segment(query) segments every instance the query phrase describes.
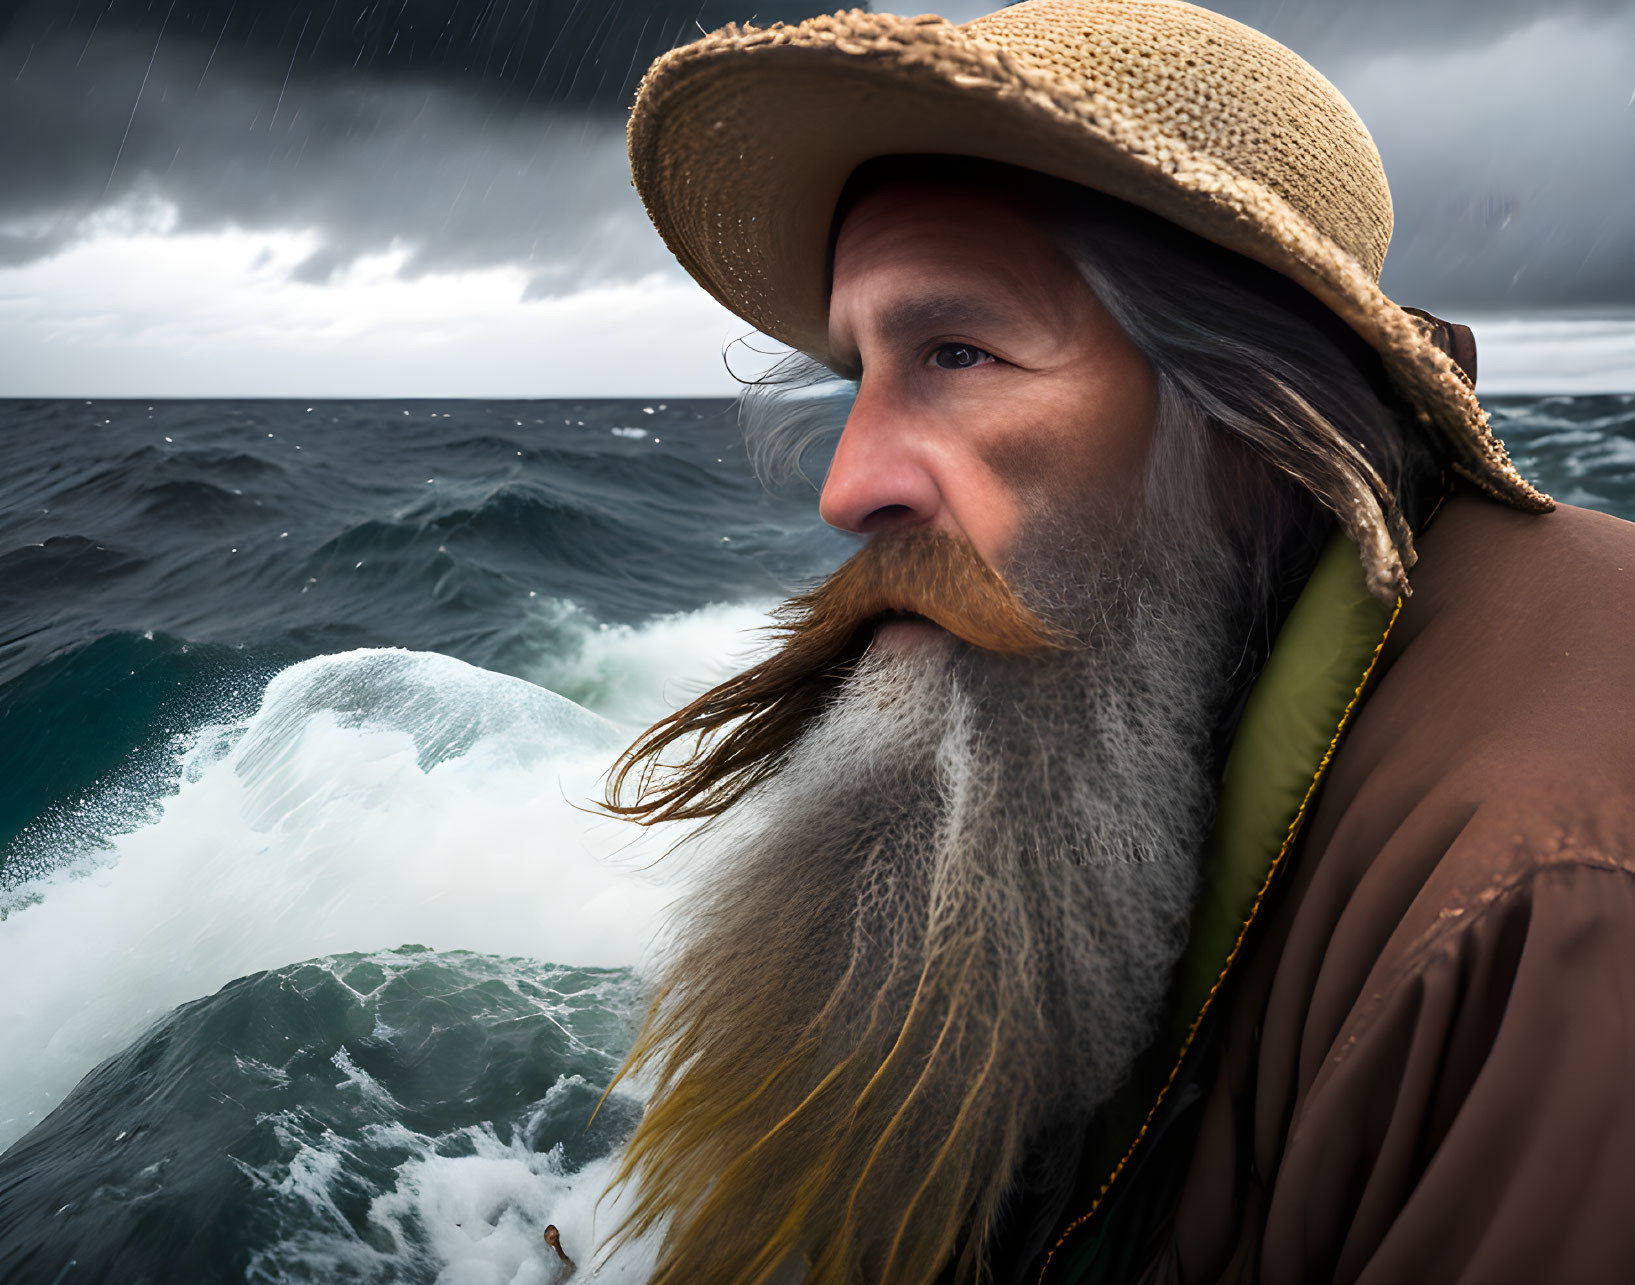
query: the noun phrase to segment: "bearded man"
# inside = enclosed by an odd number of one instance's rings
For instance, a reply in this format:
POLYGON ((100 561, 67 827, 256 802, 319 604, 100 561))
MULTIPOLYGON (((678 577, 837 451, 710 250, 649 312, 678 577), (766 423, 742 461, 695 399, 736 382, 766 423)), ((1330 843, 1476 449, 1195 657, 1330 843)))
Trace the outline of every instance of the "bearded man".
POLYGON ((829 581, 785 606, 777 651, 648 731, 617 765, 608 805, 639 820, 699 818, 708 859, 628 1065, 652 1090, 621 1170, 634 1195, 626 1233, 663 1229, 659 1281, 1603 1281, 1635 1276, 1635 1223, 1621 1207, 1635 1184, 1635 915, 1631 631, 1635 527, 1551 502, 1517 475, 1476 399, 1470 332, 1388 301, 1376 285, 1391 227, 1386 179, 1367 129, 1319 73, 1260 33, 1177 0, 1031 0, 968 24, 852 12, 764 30, 730 27, 664 56, 645 77, 629 130, 635 184, 677 258, 712 294, 793 352, 744 402, 752 450, 797 468, 821 404, 799 393, 818 372, 856 386, 819 502, 823 517, 866 543, 829 581))

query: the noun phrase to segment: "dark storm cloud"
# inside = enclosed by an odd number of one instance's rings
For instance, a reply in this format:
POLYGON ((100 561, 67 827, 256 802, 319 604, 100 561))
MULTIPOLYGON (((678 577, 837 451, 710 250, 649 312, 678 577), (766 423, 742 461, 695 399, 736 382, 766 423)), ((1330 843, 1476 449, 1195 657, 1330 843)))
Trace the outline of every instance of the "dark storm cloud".
POLYGON ((1626 13, 1620 22, 1543 22, 1456 58, 1432 58, 1423 53, 1341 64, 1330 73, 1368 123, 1383 156, 1394 194, 1396 228, 1382 283, 1392 297, 1456 316, 1457 310, 1512 311, 1598 305, 1628 311, 1635 303, 1635 146, 1635 13, 1626 13))
POLYGON ((199 76, 185 49, 161 50, 142 90, 147 58, 133 62, 125 45, 110 41, 74 67, 76 52, 61 45, 37 51, 28 74, 40 76, 28 99, 41 129, 9 112, 0 117, 0 151, 23 180, 0 188, 0 262, 26 262, 109 225, 104 210, 121 201, 131 214, 173 207, 176 232, 236 226, 258 231, 311 230, 324 242, 295 276, 320 283, 361 255, 401 245, 412 251, 405 272, 529 264, 565 290, 613 277, 628 279, 666 266, 666 260, 629 188, 617 116, 546 108, 520 110, 438 85, 358 85, 315 78, 287 85, 250 76, 199 76))
MULTIPOLYGON (((850 5, 778 0, 678 0, 672 3, 610 0, 175 0, 26 0, 9 20, 0 19, 0 39, 15 44, 52 39, 92 41, 99 35, 150 37, 163 22, 169 38, 217 48, 231 56, 261 58, 273 69, 300 78, 342 71, 395 79, 405 76, 517 95, 524 100, 606 106, 627 103, 644 67, 657 54, 697 33, 736 19, 765 24, 850 5)), ((1539 0, 1369 0, 1219 0, 1209 6, 1269 33, 1308 56, 1478 45, 1536 21, 1545 11, 1539 0)), ((1555 18, 1608 18, 1629 11, 1629 0, 1553 0, 1548 11, 1555 18)), ((958 19, 994 6, 958 0, 946 9, 958 19)))
MULTIPOLYGON (((173 210, 176 229, 307 229, 322 240, 296 278, 323 283, 360 255, 397 245, 411 252, 405 272, 521 263, 535 298, 672 267, 629 188, 622 143, 623 114, 643 67, 657 52, 731 19, 784 20, 835 7, 821 0, 685 0, 376 0, 35 0, 0 25, 0 265, 34 261, 100 229, 110 208, 173 210)), ((1635 304, 1635 103, 1635 6, 1621 0, 1348 0, 1228 0, 1216 7, 1277 37, 1313 61, 1352 99, 1378 141, 1392 182, 1398 220, 1383 285, 1394 297, 1442 311, 1635 304)), ((947 10, 958 21, 988 6, 964 0, 947 10)))
POLYGON ((612 107, 627 103, 648 61, 692 34, 735 20, 794 20, 827 7, 797 0, 451 0, 159 0, 33 0, 0 26, 0 38, 13 47, 54 40, 85 45, 100 39, 151 39, 163 25, 168 41, 214 50, 241 67, 258 63, 263 72, 301 80, 338 73, 397 82, 408 76, 419 82, 480 89, 526 102, 612 107))
POLYGON ((1236 0, 1205 5, 1273 36, 1320 67, 1335 58, 1349 60, 1387 53, 1426 50, 1448 51, 1479 46, 1534 24, 1546 16, 1559 20, 1612 18, 1630 12, 1629 0, 1490 0, 1236 0))
POLYGON ((631 193, 621 144, 623 112, 643 69, 656 54, 707 27, 736 19, 795 19, 823 8, 821 0, 685 0, 638 3, 597 0, 323 0, 315 4, 228 0, 38 0, 0 27, 0 267, 47 256, 96 229, 95 212, 128 202, 174 206, 178 229, 313 229, 325 243, 297 273, 298 280, 321 282, 362 254, 404 244, 413 250, 406 272, 519 263, 533 270, 532 297, 661 269, 669 263, 631 193))
POLYGON ((1381 284, 1394 299, 1444 312, 1635 307, 1635 163, 1635 5, 1629 0, 1321 0, 1228 0, 1212 6, 1286 43, 1324 72, 1358 109, 1379 146, 1392 187, 1396 227, 1381 284))

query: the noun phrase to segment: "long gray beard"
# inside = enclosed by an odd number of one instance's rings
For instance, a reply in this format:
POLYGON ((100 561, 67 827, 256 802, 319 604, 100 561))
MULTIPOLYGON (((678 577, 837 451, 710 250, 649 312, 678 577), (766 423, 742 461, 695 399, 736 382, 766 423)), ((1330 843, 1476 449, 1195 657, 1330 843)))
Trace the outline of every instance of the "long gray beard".
MULTIPOLYGON (((1232 574, 1220 555, 1146 565, 1126 555, 1094 554, 1104 571, 1096 585, 1031 585, 1033 598, 1095 601, 1096 619, 1075 621, 1087 645, 1055 656, 998 657, 946 640, 900 656, 872 648, 826 713, 799 737, 777 775, 707 828, 710 872, 677 921, 678 950, 661 980, 656 1030, 688 1049, 654 1100, 681 1086, 689 1111, 720 1115, 701 1154, 676 1157, 658 1180, 697 1186, 678 1206, 690 1235, 715 1237, 716 1261, 745 1271, 754 1250, 780 1244, 779 1222, 799 1214, 784 1270, 818 1279, 932 1279, 954 1254, 962 1278, 977 1277, 994 1227, 1021 1203, 1048 1213, 1072 1176, 1083 1127, 1154 1035, 1171 970, 1183 945, 1215 789, 1210 744, 1233 651, 1232 574)), ((665 1257, 709 1271, 708 1260, 672 1242, 665 1257)))

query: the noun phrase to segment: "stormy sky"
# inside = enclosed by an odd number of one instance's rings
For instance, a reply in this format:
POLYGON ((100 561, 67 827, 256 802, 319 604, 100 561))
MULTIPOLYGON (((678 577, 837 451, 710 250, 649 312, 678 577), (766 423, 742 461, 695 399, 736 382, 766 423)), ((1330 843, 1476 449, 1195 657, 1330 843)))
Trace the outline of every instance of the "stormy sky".
MULTIPOLYGON (((643 395, 731 392, 721 348, 747 332, 673 266, 629 186, 623 143, 624 116, 643 67, 657 53, 728 20, 792 20, 833 6, 796 0, 29 0, 0 9, 0 396, 643 395)), ((1322 70, 1356 106, 1380 146, 1394 194, 1397 224, 1382 283, 1389 296, 1477 325, 1485 390, 1635 390, 1635 0, 1229 0, 1216 6, 1287 43, 1322 70)), ((955 0, 937 10, 960 22, 993 5, 955 0)))

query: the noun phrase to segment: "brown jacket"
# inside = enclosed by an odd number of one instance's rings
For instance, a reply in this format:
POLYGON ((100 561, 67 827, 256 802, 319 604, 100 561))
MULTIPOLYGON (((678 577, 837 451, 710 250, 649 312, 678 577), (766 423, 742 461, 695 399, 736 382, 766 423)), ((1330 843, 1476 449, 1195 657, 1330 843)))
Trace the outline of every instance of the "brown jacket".
POLYGON ((1569 506, 1529 517, 1467 494, 1452 497, 1422 537, 1413 588, 1309 808, 1289 861, 1264 900, 1213 1005, 1212 1026, 1168 1088, 1167 1119, 1101 1200, 1104 1227, 1072 1210, 1041 1279, 1201 1282, 1520 1283, 1635 1282, 1635 524, 1569 506), (1119 1221, 1140 1235, 1115 1266, 1119 1221), (1099 1233, 1109 1246, 1098 1265, 1084 1245, 1099 1233))

